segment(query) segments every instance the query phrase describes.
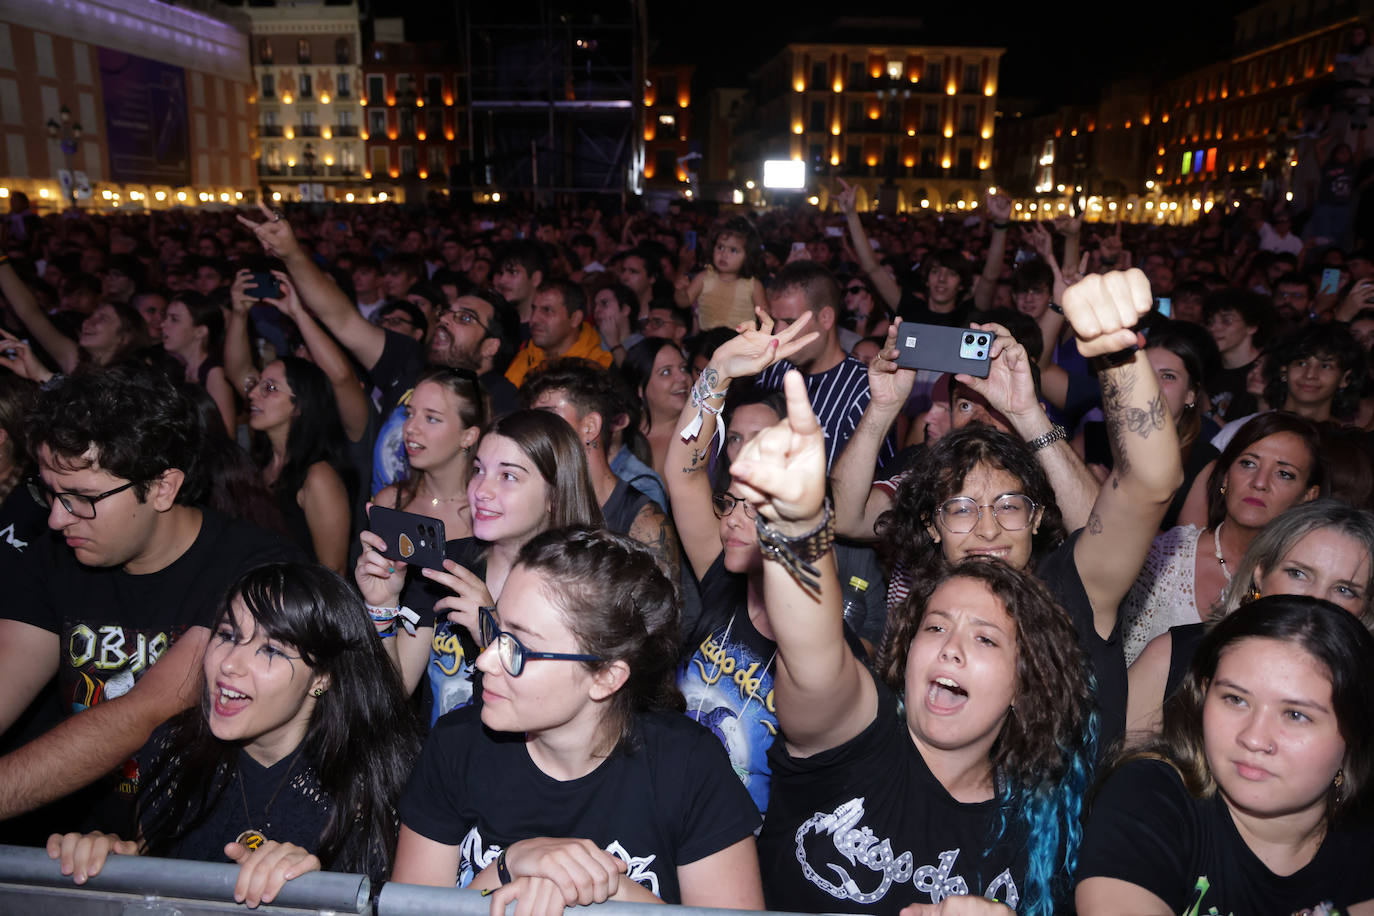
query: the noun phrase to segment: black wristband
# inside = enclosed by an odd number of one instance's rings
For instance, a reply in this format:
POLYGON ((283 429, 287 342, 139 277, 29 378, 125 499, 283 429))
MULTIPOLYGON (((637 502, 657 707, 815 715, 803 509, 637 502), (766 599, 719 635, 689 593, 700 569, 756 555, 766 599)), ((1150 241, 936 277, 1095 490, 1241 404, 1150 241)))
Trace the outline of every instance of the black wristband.
POLYGON ((991 222, 991 227, 995 230, 1003 230, 1007 229, 1009 225, 1009 221, 994 221, 991 222))
POLYGON ((1112 353, 1101 355, 1097 357, 1099 371, 1119 367, 1132 362, 1139 348, 1134 344, 1126 348, 1112 353))
POLYGON ((496 860, 496 868, 498 879, 502 885, 507 885, 513 880, 506 863, 506 856, 507 850, 503 847, 496 860))

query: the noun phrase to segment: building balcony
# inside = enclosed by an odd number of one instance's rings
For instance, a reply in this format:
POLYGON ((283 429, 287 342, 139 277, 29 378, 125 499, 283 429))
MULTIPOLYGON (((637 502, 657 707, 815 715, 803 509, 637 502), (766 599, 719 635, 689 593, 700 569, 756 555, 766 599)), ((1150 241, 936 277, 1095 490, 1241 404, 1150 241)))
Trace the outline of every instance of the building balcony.
POLYGON ((294 166, 280 165, 274 167, 261 162, 258 166, 259 178, 285 178, 289 177, 318 179, 345 179, 361 177, 361 168, 353 166, 325 165, 318 163, 310 167, 300 163, 294 166))
POLYGON ((312 124, 308 125, 303 124, 298 126, 294 129, 297 137, 317 137, 321 134, 319 125, 312 124))
POLYGON ((332 128, 333 135, 340 138, 347 137, 359 137, 360 129, 359 125, 337 125, 332 128))
POLYGON ((263 138, 279 138, 284 136, 284 128, 280 125, 269 125, 265 124, 259 126, 259 136, 263 138))

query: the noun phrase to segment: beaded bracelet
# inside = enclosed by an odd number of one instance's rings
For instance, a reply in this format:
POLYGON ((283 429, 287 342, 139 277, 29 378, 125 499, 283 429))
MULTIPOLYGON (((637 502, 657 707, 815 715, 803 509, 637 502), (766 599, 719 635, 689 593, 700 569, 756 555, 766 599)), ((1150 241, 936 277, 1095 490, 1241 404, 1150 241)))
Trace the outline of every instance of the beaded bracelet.
POLYGON ((375 624, 390 624, 389 628, 377 631, 382 635, 386 629, 390 629, 390 635, 394 635, 396 622, 400 623, 411 636, 416 634, 416 626, 420 619, 419 615, 409 608, 404 606, 390 607, 383 607, 366 604, 370 619, 375 624))
MULTIPOLYGON (((691 402, 693 407, 697 408, 697 414, 679 433, 683 441, 690 441, 699 434, 706 414, 718 417, 723 409, 723 400, 728 390, 728 386, 719 391, 712 391, 710 383, 718 377, 716 373, 708 368, 691 390, 691 402), (716 398, 722 398, 722 406, 712 407, 707 401, 716 398)), ((724 445, 725 434, 722 425, 718 423, 711 439, 720 441, 715 445, 717 454, 724 445)))

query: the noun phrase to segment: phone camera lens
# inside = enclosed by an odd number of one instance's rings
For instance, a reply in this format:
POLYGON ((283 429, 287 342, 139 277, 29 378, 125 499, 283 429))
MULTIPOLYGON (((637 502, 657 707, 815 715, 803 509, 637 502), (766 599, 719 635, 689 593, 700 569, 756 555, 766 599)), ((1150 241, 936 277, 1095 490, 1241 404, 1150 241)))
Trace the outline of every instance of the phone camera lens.
POLYGON ((964 342, 966 345, 970 345, 974 343, 974 335, 969 334, 964 337, 964 342))
POLYGON ((977 351, 977 358, 982 358, 984 355, 984 351, 981 350, 977 351))

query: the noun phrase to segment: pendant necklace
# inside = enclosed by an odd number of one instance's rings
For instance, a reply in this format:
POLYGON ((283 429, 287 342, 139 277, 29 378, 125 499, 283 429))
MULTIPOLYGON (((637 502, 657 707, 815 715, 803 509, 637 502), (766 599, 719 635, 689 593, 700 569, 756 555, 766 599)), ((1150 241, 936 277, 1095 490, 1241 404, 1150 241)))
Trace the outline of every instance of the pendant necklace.
MULTIPOLYGON (((289 778, 300 753, 300 747, 293 755, 284 775, 262 811, 264 827, 270 827, 270 809, 289 778)), ((250 826, 237 836, 235 842, 243 845, 252 850, 256 850, 267 841, 265 833, 250 826)), ((242 771, 236 762, 236 771, 247 822, 251 824, 253 820, 248 804, 242 771)))
POLYGON ((1223 520, 1214 530, 1214 540, 1215 556, 1219 563, 1226 580, 1229 584, 1232 578, 1232 575, 1227 566, 1222 550, 1220 540, 1220 531, 1224 524, 1223 520))

